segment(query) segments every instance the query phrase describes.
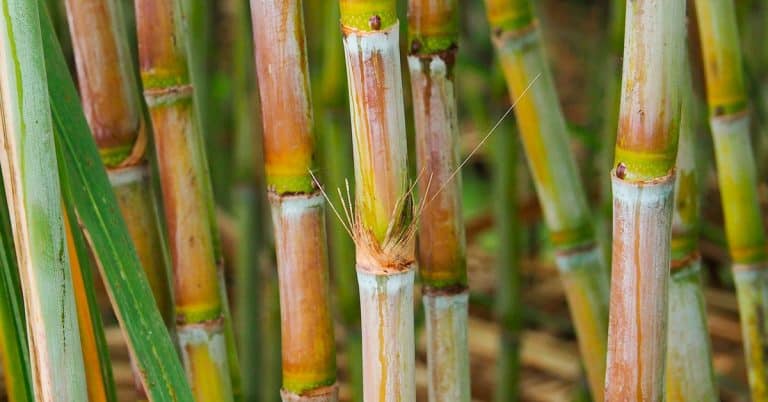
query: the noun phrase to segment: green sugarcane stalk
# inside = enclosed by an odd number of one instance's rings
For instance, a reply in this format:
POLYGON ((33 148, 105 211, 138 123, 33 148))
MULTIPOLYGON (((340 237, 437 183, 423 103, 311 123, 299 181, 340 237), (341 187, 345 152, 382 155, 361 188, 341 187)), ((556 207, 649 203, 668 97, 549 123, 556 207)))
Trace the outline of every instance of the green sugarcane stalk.
POLYGON ((696 167, 696 116, 690 68, 686 68, 682 90, 682 104, 674 197, 674 208, 672 220, 671 255, 671 273, 669 287, 669 319, 666 364, 666 400, 670 402, 703 401, 715 402, 718 396, 712 359, 701 274, 701 261, 698 244, 699 216, 699 180, 696 167))
POLYGON ((87 391, 68 254, 61 205, 61 194, 55 150, 38 9, 40 5, 35 1, 4 0, 0 5, 2 12, 0 19, 0 54, 2 74, 0 89, 3 126, 1 143, 4 151, 0 156, 9 211, 12 218, 14 238, 27 319, 28 337, 35 399, 43 402, 63 400, 82 401, 87 400, 87 391))
POLYGON ((261 296, 254 295, 253 288, 265 289, 266 285, 260 275, 262 259, 265 249, 264 216, 263 211, 265 201, 262 195, 263 177, 256 164, 263 159, 260 145, 258 93, 255 84, 255 69, 253 63, 249 2, 245 0, 234 0, 234 27, 232 47, 232 69, 234 96, 233 128, 234 150, 231 199, 233 214, 237 220, 238 245, 234 266, 237 280, 235 284, 237 333, 242 377, 250 380, 242 382, 243 401, 254 402, 261 400, 259 392, 262 388, 262 355, 272 346, 262 342, 262 330, 269 327, 262 324, 262 309, 261 296))
POLYGON ((521 372, 520 350, 521 342, 521 332, 523 317, 521 280, 518 229, 519 231, 517 178, 518 170, 518 143, 512 133, 504 134, 496 137, 495 156, 495 214, 496 230, 499 240, 497 259, 497 284, 495 304, 496 316, 501 328, 500 341, 500 352, 497 365, 496 384, 493 401, 500 402, 519 400, 519 383, 521 372))
MULTIPOLYGON (((623 48, 625 12, 625 6, 626 0, 610 0, 609 9, 608 38, 609 42, 602 76, 598 79, 604 80, 601 107, 599 111, 602 116, 600 153, 596 159, 597 165, 594 169, 600 178, 600 208, 598 217, 604 222, 605 226, 599 226, 601 238, 609 239, 612 200, 610 176, 604 175, 605 171, 611 168, 614 158, 614 152, 618 120, 621 90, 621 60, 623 48)), ((610 258, 610 251, 606 246, 606 257, 610 258)))
POLYGON ((711 129, 714 141, 717 170, 729 249, 736 285, 750 388, 753 400, 768 400, 768 354, 763 346, 768 342, 768 330, 764 318, 768 312, 768 260, 765 234, 758 196, 756 164, 753 155, 749 132, 750 113, 742 68, 742 60, 733 0, 695 0, 703 54, 711 129))
POLYGON ((593 397, 598 401, 602 400, 604 375, 608 309, 608 277, 591 221, 591 216, 573 157, 569 148, 566 125, 557 97, 552 77, 544 55, 539 32, 531 6, 527 0, 485 0, 495 46, 503 68, 511 98, 517 100, 530 84, 530 91, 520 100, 515 110, 525 152, 552 241, 556 249, 556 262, 562 278, 575 326, 593 397))

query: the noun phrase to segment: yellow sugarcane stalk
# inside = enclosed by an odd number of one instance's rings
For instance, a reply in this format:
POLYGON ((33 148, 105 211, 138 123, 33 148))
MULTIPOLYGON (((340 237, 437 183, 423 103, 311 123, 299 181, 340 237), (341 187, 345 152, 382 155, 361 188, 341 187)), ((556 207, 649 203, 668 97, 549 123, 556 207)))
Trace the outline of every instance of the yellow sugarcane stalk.
POLYGON ((757 172, 750 139, 750 114, 742 69, 742 60, 733 0, 695 0, 702 47, 711 129, 714 141, 717 168, 729 250, 732 259, 749 380, 752 397, 755 401, 768 399, 768 355, 764 347, 768 339, 768 330, 764 318, 768 312, 768 257, 766 251, 766 240, 757 189, 757 172))
POLYGON ((525 152, 552 241, 556 248, 556 261, 563 283, 578 337, 580 350, 584 361, 592 394, 597 401, 602 400, 605 365, 608 307, 608 277, 593 228, 585 194, 579 178, 575 162, 569 148, 567 128, 558 100, 551 74, 545 58, 536 20, 528 0, 486 0, 488 18, 491 26, 493 40, 502 65, 511 99, 519 99, 515 111, 525 152), (530 84, 530 89, 525 96, 520 97, 530 84))

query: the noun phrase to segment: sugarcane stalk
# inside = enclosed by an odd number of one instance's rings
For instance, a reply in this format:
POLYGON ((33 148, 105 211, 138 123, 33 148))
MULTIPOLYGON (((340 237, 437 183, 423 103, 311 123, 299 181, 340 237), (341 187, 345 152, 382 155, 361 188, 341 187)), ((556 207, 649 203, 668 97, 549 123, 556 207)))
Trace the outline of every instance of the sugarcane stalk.
POLYGON ((493 400, 497 402, 513 401, 519 398, 521 338, 521 331, 523 318, 522 299, 522 285, 519 252, 518 185, 518 142, 513 132, 499 135, 495 138, 494 156, 495 168, 495 210, 494 221, 498 223, 495 227, 499 242, 497 257, 497 287, 495 295, 495 313, 500 326, 500 351, 497 364, 496 385, 493 400))
POLYGON ((352 131, 355 178, 354 208, 347 209, 349 226, 356 248, 356 267, 360 296, 363 363, 363 400, 368 401, 415 401, 413 310, 412 299, 415 264, 415 230, 414 211, 407 175, 407 147, 399 49, 399 25, 396 0, 340 0, 341 21, 346 64, 352 131))
POLYGON ((511 98, 519 100, 515 111, 522 141, 537 192, 556 252, 556 261, 565 289, 593 397, 598 401, 602 400, 604 375, 608 309, 608 277, 592 225, 585 194, 580 181, 575 162, 569 148, 567 129, 554 86, 552 76, 545 59, 537 23, 528 0, 486 0, 488 18, 491 26, 494 44, 500 59, 511 98), (528 93, 521 98, 523 91, 533 82, 528 93))
MULTIPOLYGON (((260 298, 262 306, 261 313, 262 321, 265 325, 261 332, 263 345, 270 345, 262 352, 260 380, 261 387, 258 401, 272 402, 280 400, 280 393, 282 380, 281 343, 281 325, 279 291, 277 275, 274 269, 266 269, 260 274, 264 284, 260 298)), ((272 268, 271 260, 267 268, 272 268)))
POLYGON ((172 260, 176 330, 185 368, 197 400, 232 401, 233 395, 224 313, 226 300, 220 277, 216 252, 217 242, 214 230, 213 201, 196 110, 193 104, 193 91, 187 66, 185 33, 180 2, 172 0, 141 0, 136 2, 136 9, 140 68, 145 97, 156 136, 155 143, 172 260))
MULTIPOLYGON (((602 238, 608 239, 610 228, 612 197, 610 177, 603 173, 611 167, 613 162, 621 92, 621 60, 623 48, 625 8, 626 0, 611 0, 609 4, 609 19, 607 32, 609 40, 603 72, 605 74, 597 79, 604 81, 601 106, 599 112, 602 116, 600 153, 596 159, 597 165, 595 170, 600 178, 600 208, 598 217, 601 222, 598 228, 602 238)), ((609 241, 601 242, 604 246, 606 258, 610 258, 609 241)))
POLYGON ((237 219, 238 242, 237 253, 234 263, 236 278, 235 287, 238 343, 242 377, 249 380, 242 382, 243 401, 254 402, 259 401, 264 375, 260 359, 272 345, 262 342, 267 337, 261 333, 269 327, 263 323, 261 296, 254 295, 254 286, 261 293, 267 288, 261 275, 261 264, 266 244, 264 222, 266 218, 264 206, 266 200, 263 194, 263 172, 257 165, 263 158, 260 143, 261 134, 258 128, 260 121, 257 89, 255 85, 253 47, 248 0, 234 0, 234 28, 232 50, 234 102, 233 123, 234 152, 231 199, 233 214, 237 219))
POLYGON ((716 162, 728 244, 736 285, 750 388, 753 400, 768 400, 768 354, 764 347, 768 339, 768 330, 764 318, 768 312, 768 260, 764 227, 758 198, 756 165, 751 146, 749 130, 750 114, 742 67, 742 60, 733 0, 697 0, 695 4, 702 47, 711 128, 715 147, 716 162))
MULTIPOLYGON (((121 4, 114 0, 67 0, 66 5, 83 106, 90 127, 109 175, 123 215, 128 225, 131 236, 140 258, 162 316, 169 328, 173 327, 173 306, 168 278, 167 259, 164 252, 155 203, 149 179, 149 166, 146 158, 147 132, 143 127, 138 89, 134 77, 132 56, 127 45, 121 4)), ((147 399, 144 390, 139 387, 138 392, 142 399, 147 399)))
MULTIPOLYGON (((213 65, 209 60, 216 55, 211 47, 212 39, 216 34, 213 27, 214 17, 221 7, 208 0, 181 0, 182 18, 182 28, 186 35, 187 62, 191 84, 194 88, 193 97, 198 124, 203 140, 206 157, 202 162, 203 168, 208 174, 209 180, 206 182, 212 194, 211 208, 218 206, 230 207, 230 194, 227 190, 231 188, 230 177, 224 167, 228 165, 226 157, 229 150, 226 135, 223 139, 221 134, 226 134, 228 130, 215 130, 211 128, 224 120, 219 117, 222 113, 214 114, 217 110, 217 102, 211 100, 213 94, 211 80, 213 65), (208 164, 208 158, 212 158, 212 163, 208 164)), ((229 307, 225 279, 224 264, 218 231, 214 230, 212 236, 219 275, 222 304, 223 329, 227 348, 228 362, 233 395, 236 401, 242 400, 242 379, 231 313, 229 307)), ((212 227, 216 229, 215 221, 212 227)))
POLYGON ((451 0, 432 1, 422 0, 409 0, 408 13, 410 50, 408 55, 416 132, 417 169, 430 179, 419 181, 420 196, 425 204, 419 223, 418 255, 427 333, 428 392, 430 401, 470 401, 469 352, 467 342, 467 328, 468 300, 464 229, 461 208, 461 180, 454 173, 460 163, 458 148, 459 134, 454 85, 454 65, 458 48, 458 2, 451 0))
POLYGON ((664 399, 669 275, 674 181, 679 129, 684 58, 684 32, 685 2, 677 0, 639 0, 627 3, 622 90, 614 169, 611 174, 613 186, 613 212, 612 278, 605 397, 609 401, 644 400, 659 401, 664 399))
POLYGON ((701 277, 701 261, 698 245, 699 207, 699 182, 696 166, 696 131, 693 92, 689 68, 684 73, 678 154, 676 165, 676 179, 674 191, 674 207, 672 219, 671 256, 671 271, 669 287, 669 322, 667 339, 666 372, 666 400, 670 402, 699 401, 716 401, 718 394, 712 362, 712 354, 708 333, 704 294, 701 277))
POLYGON ((324 201, 323 195, 315 186, 312 174, 315 143, 301 1, 251 0, 251 8, 254 31, 255 54, 261 98, 265 171, 273 222, 280 292, 282 347, 282 401, 337 401, 335 346, 330 306, 324 201))
POLYGON ((87 401, 87 390, 68 253, 62 215, 58 168, 54 146, 53 131, 46 77, 37 1, 4 0, 0 5, 3 11, 0 21, 0 94, 3 124, 0 159, 11 219, 17 259, 25 305, 31 366, 35 399, 44 402, 64 400, 71 401, 87 401))

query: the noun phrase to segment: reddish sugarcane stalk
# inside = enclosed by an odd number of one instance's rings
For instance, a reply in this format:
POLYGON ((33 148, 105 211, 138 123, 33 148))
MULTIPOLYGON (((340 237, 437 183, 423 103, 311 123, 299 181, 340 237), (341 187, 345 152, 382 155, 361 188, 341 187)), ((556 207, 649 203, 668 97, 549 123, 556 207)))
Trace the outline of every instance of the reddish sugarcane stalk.
POLYGON ((193 102, 193 90, 188 71, 181 6, 179 0, 137 0, 136 5, 140 67, 146 101, 149 108, 156 139, 155 143, 172 259, 174 296, 178 339, 185 368, 196 398, 201 401, 232 401, 233 397, 224 324, 225 298, 217 266, 215 225, 213 214, 213 201, 199 126, 193 102))
POLYGON ((464 227, 461 209, 461 178, 454 174, 460 162, 458 148, 459 135, 454 82, 454 65, 457 51, 458 33, 458 2, 454 0, 410 0, 408 4, 410 52, 408 57, 413 97, 418 169, 425 178, 419 182, 419 190, 425 206, 419 220, 418 254, 427 332, 428 389, 430 401, 470 401, 469 353, 467 343, 467 325, 468 299, 464 227))
POLYGON ((627 3, 622 92, 615 159, 616 167, 612 172, 613 192, 613 231, 612 276, 605 397, 606 401, 663 401, 665 388, 665 363, 666 355, 668 282, 670 266, 671 227, 678 134, 680 124, 682 67, 684 63, 684 31, 685 3, 681 0, 635 0, 627 3))
POLYGON ((274 228, 280 291, 283 382, 282 396, 284 401, 337 401, 335 348, 329 294, 328 262, 325 227, 324 198, 313 182, 312 172, 315 145, 312 110, 301 1, 250 0, 254 30, 255 53, 262 107, 265 169, 274 228))

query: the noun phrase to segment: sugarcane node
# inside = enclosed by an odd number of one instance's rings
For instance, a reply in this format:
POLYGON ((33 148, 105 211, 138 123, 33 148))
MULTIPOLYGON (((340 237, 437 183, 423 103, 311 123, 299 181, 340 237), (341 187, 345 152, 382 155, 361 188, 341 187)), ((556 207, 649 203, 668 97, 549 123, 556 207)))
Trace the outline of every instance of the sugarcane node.
MULTIPOLYGON (((188 329, 197 328, 208 331, 211 331, 220 329, 223 327, 224 319, 219 313, 217 317, 201 321, 196 322, 188 320, 184 313, 178 312, 176 315, 175 320, 177 327, 183 327, 188 329)), ((181 331, 181 328, 177 329, 181 331)))
POLYGON ((456 55, 458 50, 458 46, 453 42, 449 47, 436 53, 435 55, 441 58, 448 68, 455 66, 456 55))
POLYGON ((413 39, 415 40, 412 40, 410 50, 411 48, 411 54, 417 54, 420 50, 422 46, 421 42, 417 39, 413 39))
POLYGON ((377 31, 381 29, 381 17, 378 15, 374 15, 369 18, 368 22, 371 29, 377 31))
POLYGON ((732 266, 732 270, 735 272, 742 272, 740 273, 749 272, 759 272, 764 271, 768 268, 768 264, 761 262, 755 263, 734 263, 732 266))
POLYGON ((713 114, 715 117, 719 117, 725 115, 726 111, 725 112, 725 108, 723 105, 719 105, 717 106, 716 106, 713 112, 713 114))
POLYGON ((139 121, 139 126, 136 139, 133 144, 129 155, 127 155, 125 159, 118 164, 117 167, 129 167, 143 164, 146 160, 146 150, 148 142, 148 135, 146 131, 146 126, 142 117, 139 121))
POLYGON ((464 284, 454 284, 446 286, 439 287, 427 285, 422 285, 422 293, 426 295, 435 296, 452 296, 464 293, 468 293, 468 286, 464 284))
POLYGON ((334 383, 334 384, 309 390, 300 394, 296 394, 281 388, 280 394, 283 402, 330 402, 338 400, 338 384, 334 383))
POLYGON ((616 167, 615 172, 616 177, 620 179, 625 179, 627 173, 627 169, 626 165, 622 162, 619 162, 616 167))

